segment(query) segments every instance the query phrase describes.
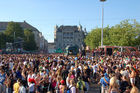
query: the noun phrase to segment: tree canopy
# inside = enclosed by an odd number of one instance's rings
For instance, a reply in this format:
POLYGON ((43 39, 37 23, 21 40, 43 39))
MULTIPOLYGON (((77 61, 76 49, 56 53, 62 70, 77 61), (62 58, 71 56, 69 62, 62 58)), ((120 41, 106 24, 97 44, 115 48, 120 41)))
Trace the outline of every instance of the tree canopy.
POLYGON ((13 22, 9 22, 7 26, 6 30, 0 33, 0 49, 7 47, 6 46, 6 42, 14 43, 14 41, 16 41, 20 38, 24 40, 23 43, 24 41, 23 45, 23 48, 26 50, 36 50, 37 48, 35 40, 34 33, 33 34, 32 30, 28 29, 23 29, 20 25, 19 23, 13 22))
POLYGON ((24 49, 27 50, 36 50, 37 48, 35 41, 34 34, 32 31, 32 30, 29 29, 25 29, 24 32, 25 37, 24 40, 25 41, 24 44, 24 49))
POLYGON ((24 36, 24 32, 22 28, 19 23, 11 22, 9 22, 7 26, 5 33, 4 31, 5 35, 6 35, 12 38, 14 38, 14 34, 15 34, 15 38, 19 37, 23 38, 24 36))
MULTIPOLYGON (((108 26, 104 28, 103 33, 103 43, 104 45, 115 46, 135 46, 140 45, 140 24, 135 20, 124 20, 120 22, 121 23, 111 27, 108 26)), ((92 47, 92 49, 97 47, 100 46, 101 40, 101 28, 94 28, 96 29, 92 29, 92 31, 88 33, 88 34, 85 39, 85 42, 88 47, 89 45, 91 49, 92 47)))

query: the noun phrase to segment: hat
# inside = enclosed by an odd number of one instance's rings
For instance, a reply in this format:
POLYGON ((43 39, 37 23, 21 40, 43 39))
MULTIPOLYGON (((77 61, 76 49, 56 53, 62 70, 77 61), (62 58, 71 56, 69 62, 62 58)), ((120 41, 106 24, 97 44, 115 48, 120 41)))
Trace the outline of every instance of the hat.
POLYGON ((66 82, 63 80, 61 80, 61 84, 64 84, 66 82))
POLYGON ((36 83, 34 79, 33 78, 29 78, 28 81, 28 82, 32 83, 36 83))

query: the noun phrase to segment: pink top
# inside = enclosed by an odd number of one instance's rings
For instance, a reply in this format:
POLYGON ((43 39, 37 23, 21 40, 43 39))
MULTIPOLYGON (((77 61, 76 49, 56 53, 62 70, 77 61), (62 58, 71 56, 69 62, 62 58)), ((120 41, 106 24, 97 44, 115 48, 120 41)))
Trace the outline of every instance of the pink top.
POLYGON ((63 93, 63 85, 60 85, 59 88, 60 89, 59 93, 63 93))

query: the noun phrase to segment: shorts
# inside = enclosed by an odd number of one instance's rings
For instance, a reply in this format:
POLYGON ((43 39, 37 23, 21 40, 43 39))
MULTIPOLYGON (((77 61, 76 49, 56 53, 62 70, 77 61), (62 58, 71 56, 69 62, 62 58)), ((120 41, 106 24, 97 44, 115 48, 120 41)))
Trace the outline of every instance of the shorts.
POLYGON ((135 78, 130 78, 130 82, 131 84, 135 84, 135 78))

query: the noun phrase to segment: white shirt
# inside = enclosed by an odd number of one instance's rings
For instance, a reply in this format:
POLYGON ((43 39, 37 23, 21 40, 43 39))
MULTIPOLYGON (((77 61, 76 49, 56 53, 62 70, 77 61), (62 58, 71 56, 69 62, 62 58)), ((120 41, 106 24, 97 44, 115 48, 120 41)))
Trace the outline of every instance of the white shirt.
POLYGON ((9 65, 10 70, 12 70, 13 66, 13 62, 10 62, 9 65))
MULTIPOLYGON (((30 75, 30 73, 27 78, 28 81, 29 79, 30 78, 35 79, 36 74, 35 76, 35 74, 30 75)), ((29 86, 29 81, 28 84, 29 86)))
POLYGON ((29 85, 29 92, 33 92, 34 90, 34 85, 35 84, 31 83, 29 85))
POLYGON ((26 90, 24 86, 21 86, 19 89, 19 93, 26 93, 26 90))
POLYGON ((72 88, 70 85, 69 89, 70 87, 70 93, 76 93, 76 89, 73 85, 72 88))
POLYGON ((69 77, 66 78, 66 83, 67 87, 69 87, 69 83, 68 80, 69 82, 69 77))

